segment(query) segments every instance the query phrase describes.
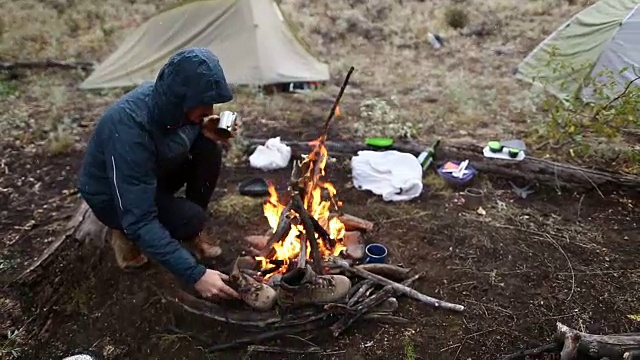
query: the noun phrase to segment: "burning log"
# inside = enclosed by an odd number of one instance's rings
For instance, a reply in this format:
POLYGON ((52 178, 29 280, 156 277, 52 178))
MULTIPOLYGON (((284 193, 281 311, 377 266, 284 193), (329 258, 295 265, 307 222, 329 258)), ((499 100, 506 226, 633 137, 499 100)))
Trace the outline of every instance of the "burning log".
MULTIPOLYGON (((311 217, 304 207, 303 202, 299 194, 295 194, 292 200, 293 202, 293 207, 300 216, 305 232, 306 243, 309 245, 311 252, 311 256, 313 260, 312 269, 318 274, 324 274, 324 269, 322 265, 322 260, 315 235, 315 230, 312 222, 310 219, 311 217)), ((306 255, 306 250, 301 254, 306 255)))
POLYGON ((298 262, 297 267, 301 269, 306 267, 306 262, 307 244, 309 243, 309 239, 307 235, 303 233, 300 243, 300 252, 298 258, 298 262))
POLYGON ((291 221, 288 216, 291 209, 289 205, 282 212, 279 219, 278 224, 276 229, 271 236, 266 245, 261 252, 259 256, 267 256, 271 251, 274 244, 278 242, 283 241, 288 234, 290 230, 291 226, 291 221))
POLYGON ((459 312, 464 311, 464 306, 450 303, 430 297, 406 286, 395 282, 386 278, 372 273, 357 267, 352 267, 344 263, 339 259, 333 258, 334 262, 342 267, 346 270, 366 279, 369 279, 383 285, 392 287, 397 292, 405 295, 426 304, 436 307, 442 308, 459 312))
POLYGON ((318 221, 318 220, 311 216, 309 216, 310 221, 312 222, 313 228, 315 231, 322 239, 331 249, 335 248, 336 244, 336 240, 332 238, 331 237, 330 235, 318 221))

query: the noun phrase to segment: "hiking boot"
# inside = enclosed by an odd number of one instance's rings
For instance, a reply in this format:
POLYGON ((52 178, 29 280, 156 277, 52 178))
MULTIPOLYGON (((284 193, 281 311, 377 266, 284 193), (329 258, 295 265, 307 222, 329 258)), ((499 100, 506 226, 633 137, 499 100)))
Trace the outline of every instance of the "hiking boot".
POLYGON ((116 230, 112 230, 110 239, 110 243, 114 251, 116 260, 120 268, 127 271, 140 269, 143 266, 148 263, 147 257, 140 251, 139 247, 132 242, 122 231, 116 230))
POLYGON ((202 231, 194 240, 190 241, 185 244, 194 254, 198 260, 211 260, 221 255, 222 251, 220 247, 216 245, 212 235, 205 231, 202 231))
POLYGON ((340 275, 317 275, 308 264, 304 269, 295 269, 284 275, 281 280, 278 295, 278 302, 283 305, 296 305, 323 304, 339 302, 345 298, 351 286, 351 282, 346 276, 340 275))
POLYGON ((237 260, 234 268, 230 275, 231 286, 239 293, 243 301, 252 308, 261 311, 267 311, 273 308, 276 302, 277 294, 275 290, 269 286, 260 282, 247 274, 241 271, 238 266, 238 261, 237 260))

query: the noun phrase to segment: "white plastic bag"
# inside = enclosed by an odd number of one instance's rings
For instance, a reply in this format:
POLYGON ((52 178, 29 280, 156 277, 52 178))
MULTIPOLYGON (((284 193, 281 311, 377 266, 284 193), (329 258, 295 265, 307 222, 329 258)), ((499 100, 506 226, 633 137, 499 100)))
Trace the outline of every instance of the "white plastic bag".
POLYGON ((254 152, 249 158, 250 164, 251 167, 267 171, 285 168, 289 163, 291 156, 291 148, 281 142, 280 137, 271 138, 266 141, 265 145, 259 145, 254 152))
POLYGON ((405 201, 410 200, 420 195, 423 189, 422 176, 422 168, 416 157, 411 154, 391 150, 382 152, 372 151, 359 151, 357 156, 354 156, 351 160, 353 185, 360 190, 367 190, 382 196, 384 201, 405 201))

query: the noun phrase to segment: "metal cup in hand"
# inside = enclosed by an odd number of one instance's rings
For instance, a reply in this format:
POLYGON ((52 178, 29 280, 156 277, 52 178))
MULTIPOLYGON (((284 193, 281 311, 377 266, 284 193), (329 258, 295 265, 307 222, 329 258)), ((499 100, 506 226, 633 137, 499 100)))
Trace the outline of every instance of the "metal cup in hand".
POLYGON ((237 113, 230 111, 224 111, 220 113, 218 125, 215 131, 217 135, 223 138, 227 139, 231 137, 234 125, 237 118, 237 113))

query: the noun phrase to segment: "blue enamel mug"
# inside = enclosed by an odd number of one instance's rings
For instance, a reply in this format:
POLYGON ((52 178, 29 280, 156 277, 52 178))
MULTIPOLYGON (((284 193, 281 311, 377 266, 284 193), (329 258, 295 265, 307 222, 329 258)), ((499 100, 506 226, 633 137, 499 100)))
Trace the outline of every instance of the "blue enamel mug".
POLYGON ((388 251, 386 247, 381 244, 373 243, 375 244, 369 244, 365 249, 365 256, 364 263, 368 264, 375 263, 386 263, 388 251))

